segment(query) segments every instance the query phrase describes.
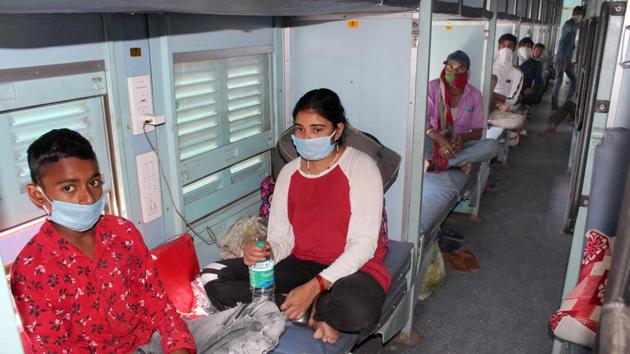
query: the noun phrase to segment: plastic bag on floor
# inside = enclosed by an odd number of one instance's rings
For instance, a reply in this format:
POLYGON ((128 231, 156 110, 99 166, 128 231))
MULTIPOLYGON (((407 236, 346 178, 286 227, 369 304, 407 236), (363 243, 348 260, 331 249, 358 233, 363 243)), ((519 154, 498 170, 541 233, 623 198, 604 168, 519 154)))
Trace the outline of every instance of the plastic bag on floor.
POLYGON ((445 281, 446 272, 443 257, 437 244, 434 242, 431 249, 431 264, 423 280, 422 286, 418 298, 420 300, 424 300, 430 296, 435 289, 443 285, 445 281))

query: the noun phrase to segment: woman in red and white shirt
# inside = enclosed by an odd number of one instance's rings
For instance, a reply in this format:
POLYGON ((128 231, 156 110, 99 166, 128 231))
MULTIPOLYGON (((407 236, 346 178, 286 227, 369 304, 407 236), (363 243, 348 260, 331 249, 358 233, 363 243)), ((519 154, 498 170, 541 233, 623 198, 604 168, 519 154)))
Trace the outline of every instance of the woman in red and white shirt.
POLYGON ((258 247, 253 243, 246 246, 243 259, 224 260, 217 279, 205 285, 208 295, 215 304, 228 306, 240 301, 251 301, 247 279, 247 267, 271 255, 275 261, 276 297, 288 319, 300 319, 314 304, 309 324, 315 331, 314 337, 328 343, 335 343, 339 332, 361 332, 371 329, 379 319, 383 302, 391 280, 383 262, 388 248, 379 236, 383 203, 383 189, 381 175, 373 159, 364 153, 343 144, 344 131, 347 124, 345 113, 338 96, 330 89, 317 89, 306 93, 297 103, 293 112, 295 132, 292 138, 300 157, 288 163, 281 171, 276 182, 270 215, 266 248, 258 247))

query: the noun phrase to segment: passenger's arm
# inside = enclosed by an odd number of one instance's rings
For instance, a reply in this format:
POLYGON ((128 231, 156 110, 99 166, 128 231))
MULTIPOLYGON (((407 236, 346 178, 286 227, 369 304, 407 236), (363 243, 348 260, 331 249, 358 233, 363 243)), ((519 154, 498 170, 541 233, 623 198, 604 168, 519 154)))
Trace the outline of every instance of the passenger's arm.
POLYGON ((34 352, 55 352, 70 351, 74 347, 67 336, 70 332, 68 328, 70 324, 61 316, 56 316, 57 310, 55 306, 56 299, 51 299, 44 288, 48 288, 44 279, 37 279, 42 276, 34 272, 35 267, 33 263, 21 264, 22 260, 18 258, 13 266, 11 280, 12 292, 25 332, 28 336, 34 352))
POLYGON ((383 203, 383 190, 381 174, 374 161, 369 156, 363 155, 353 161, 346 172, 350 185, 350 196, 351 214, 344 252, 328 267, 320 273, 322 277, 333 284, 339 279, 356 272, 373 257, 377 246, 381 222, 383 203))
POLYGON ((191 353, 195 353, 195 342, 188 328, 187 324, 183 321, 168 297, 158 276, 158 272, 151 255, 143 240, 141 235, 131 222, 129 223, 131 231, 130 236, 133 241, 133 245, 129 252, 132 252, 138 261, 135 264, 134 275, 134 280, 137 284, 139 291, 144 291, 143 298, 145 302, 145 307, 148 311, 149 315, 146 321, 156 328, 157 328, 162 337, 161 342, 162 347, 165 353, 170 353, 178 349, 184 349, 191 353))
POLYGON ((491 101, 491 105, 492 109, 500 109, 501 104, 504 104, 507 98, 506 96, 495 92, 493 92, 492 95, 491 101))
POLYGON ((271 202, 271 207, 268 226, 268 241, 271 247, 274 261, 276 264, 290 255, 294 247, 295 242, 288 215, 288 193, 290 184, 291 176, 296 172, 300 162, 299 158, 288 163, 281 171, 275 184, 273 196, 271 202))

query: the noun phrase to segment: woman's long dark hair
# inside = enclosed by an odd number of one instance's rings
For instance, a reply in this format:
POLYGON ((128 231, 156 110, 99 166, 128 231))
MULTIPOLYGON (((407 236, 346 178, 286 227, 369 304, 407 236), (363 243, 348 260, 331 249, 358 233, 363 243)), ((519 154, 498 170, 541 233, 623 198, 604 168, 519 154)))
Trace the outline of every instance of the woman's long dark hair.
MULTIPOLYGON (((345 111, 337 94, 331 90, 326 88, 322 88, 312 90, 303 95, 296 104, 292 113, 293 119, 295 120, 298 113, 304 111, 314 111, 332 123, 335 130, 338 123, 343 123, 347 129, 348 123, 345 115, 345 111)), ((342 145, 346 130, 344 129, 342 135, 338 141, 342 145)))

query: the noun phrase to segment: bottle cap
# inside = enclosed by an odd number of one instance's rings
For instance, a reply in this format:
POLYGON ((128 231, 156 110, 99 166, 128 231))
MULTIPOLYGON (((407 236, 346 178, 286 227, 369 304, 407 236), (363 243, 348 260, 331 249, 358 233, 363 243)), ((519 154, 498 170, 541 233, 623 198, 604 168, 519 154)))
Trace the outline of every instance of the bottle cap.
POLYGON ((256 244, 258 247, 264 248, 265 246, 265 242, 263 241, 257 241, 256 244))

